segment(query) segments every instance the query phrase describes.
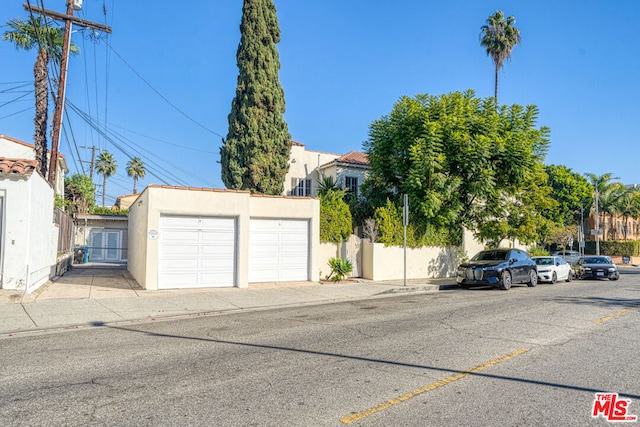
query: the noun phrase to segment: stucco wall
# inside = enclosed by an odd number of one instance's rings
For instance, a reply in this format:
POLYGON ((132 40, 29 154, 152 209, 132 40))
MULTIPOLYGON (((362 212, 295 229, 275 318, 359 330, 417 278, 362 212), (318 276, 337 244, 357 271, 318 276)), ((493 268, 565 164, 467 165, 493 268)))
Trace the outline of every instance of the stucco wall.
MULTIPOLYGON (((145 191, 139 197, 133 205, 129 207, 128 222, 128 253, 130 254, 127 259, 127 269, 143 288, 147 288, 147 276, 146 271, 148 263, 148 259, 147 255, 148 245, 147 241, 149 228, 148 223, 149 201, 149 193, 145 191)), ((156 253, 156 261, 157 259, 157 251, 156 253)))
POLYGON ((10 176, 4 175, 0 180, 0 190, 4 197, 4 220, 3 229, 4 235, 2 253, 2 288, 7 289, 16 289, 32 292, 48 280, 56 263, 57 239, 56 229, 53 225, 54 192, 45 180, 36 173, 31 175, 19 176, 10 176))
POLYGON ((331 273, 331 269, 328 264, 330 258, 339 257, 339 245, 334 243, 320 243, 320 251, 319 266, 320 278, 323 279, 327 277, 331 273))
MULTIPOLYGON (((406 248, 407 259, 406 263, 407 267, 406 278, 408 279, 450 277, 454 276, 458 261, 458 247, 452 247, 442 248, 438 247, 424 247, 420 248, 406 248)), ((385 247, 382 243, 363 242, 363 278, 379 281, 400 279, 404 278, 404 248, 396 246, 385 247)))
POLYGON ((149 232, 156 235, 160 228, 160 215, 211 216, 232 217, 236 219, 237 234, 236 249, 236 287, 248 287, 249 228, 250 218, 286 218, 309 219, 310 223, 309 280, 315 281, 319 280, 318 266, 319 248, 319 200, 308 198, 294 198, 279 196, 266 196, 252 195, 244 191, 174 188, 150 186, 144 190, 129 211, 129 271, 143 288, 158 290, 158 239, 149 237, 149 232))

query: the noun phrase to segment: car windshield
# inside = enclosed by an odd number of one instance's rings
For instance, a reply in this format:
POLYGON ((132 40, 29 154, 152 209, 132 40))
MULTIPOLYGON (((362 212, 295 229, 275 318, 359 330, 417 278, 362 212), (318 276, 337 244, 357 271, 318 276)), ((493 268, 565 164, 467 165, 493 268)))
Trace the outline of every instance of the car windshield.
POLYGON ((553 265, 553 258, 534 258, 535 263, 538 265, 553 265))
POLYGON ((508 251, 482 251, 475 255, 472 259, 472 261, 500 261, 508 259, 508 251))
POLYGON ((584 259, 583 263, 586 264, 608 264, 610 263, 607 258, 601 257, 589 257, 584 259))

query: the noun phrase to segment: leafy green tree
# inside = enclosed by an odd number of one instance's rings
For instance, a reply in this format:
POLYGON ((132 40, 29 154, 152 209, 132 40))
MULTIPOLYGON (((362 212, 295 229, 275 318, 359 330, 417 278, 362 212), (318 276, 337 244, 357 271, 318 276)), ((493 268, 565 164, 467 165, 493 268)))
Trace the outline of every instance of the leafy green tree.
POLYGON ((548 165, 545 169, 548 176, 548 183, 553 189, 551 196, 558 204, 558 208, 550 210, 545 213, 546 217, 554 221, 559 225, 570 225, 580 222, 581 212, 586 208, 588 213, 588 208, 593 204, 593 188, 585 177, 580 174, 573 172, 570 168, 560 165, 548 165))
POLYGON ((352 225, 351 214, 348 206, 343 199, 345 190, 329 190, 320 197, 320 240, 323 242, 331 242, 338 243, 348 238, 352 231, 352 225))
POLYGON ((146 173, 146 169, 144 164, 140 157, 133 157, 127 164, 126 169, 128 176, 133 178, 133 194, 137 194, 137 190, 136 186, 138 178, 144 178, 146 173))
POLYGON ((537 110, 535 106, 522 107, 516 104, 496 111, 492 99, 477 99, 473 91, 436 96, 419 95, 414 98, 404 97, 395 104, 391 113, 372 123, 368 139, 364 145, 369 159, 370 175, 363 190, 375 208, 381 207, 387 198, 400 207, 402 194, 408 194, 412 221, 419 226, 415 229, 439 235, 441 230, 450 230, 464 226, 472 230, 479 230, 481 225, 489 220, 503 220, 508 217, 503 205, 511 200, 514 207, 524 203, 522 199, 533 184, 543 185, 535 179, 542 179, 539 168, 547 153, 549 129, 545 127, 536 128, 537 110))
POLYGON ((222 180, 227 188, 249 190, 254 193, 272 194, 277 195, 283 193, 285 176, 288 170, 291 147, 291 139, 283 115, 285 111, 285 103, 284 92, 279 82, 278 74, 280 63, 276 45, 280 40, 280 33, 275 6, 272 0, 244 0, 241 24, 241 39, 237 54, 237 63, 239 71, 236 93, 228 118, 229 126, 227 137, 220 150, 221 160, 222 180))
POLYGON ((487 55, 491 57, 495 66, 495 103, 497 108, 498 104, 498 80, 499 70, 504 67, 504 62, 510 59, 513 48, 520 43, 521 38, 519 29, 515 27, 515 16, 510 16, 505 19, 504 13, 498 10, 486 20, 486 25, 481 26, 480 43, 486 50, 487 55))
POLYGON ((107 178, 115 174, 117 169, 117 163, 115 159, 112 154, 107 151, 102 151, 98 157, 96 163, 96 171, 103 176, 102 201, 102 206, 105 206, 106 202, 106 190, 107 178))
POLYGON ((81 213, 87 213, 95 205, 95 187, 91 178, 82 174, 75 174, 70 177, 65 178, 65 196, 67 213, 74 215, 81 213))
MULTIPOLYGON (((38 163, 38 171, 43 177, 47 177, 47 136, 48 100, 49 96, 48 87, 48 66, 51 60, 54 64, 59 64, 62 56, 63 38, 64 29, 51 27, 45 18, 32 16, 27 22, 17 19, 7 20, 7 26, 12 29, 4 32, 3 39, 13 43, 17 49, 30 50, 36 48, 38 53, 34 68, 35 96, 35 116, 34 120, 35 128, 34 138, 35 152, 35 157, 38 163)), ((77 53, 79 48, 71 43, 70 53, 77 53)))
POLYGON ((533 168, 532 173, 519 191, 506 198, 501 205, 502 213, 490 218, 478 225, 479 237, 493 246, 498 246, 503 239, 513 240, 517 239, 521 242, 529 244, 544 241, 555 229, 555 223, 544 215, 548 212, 557 209, 557 202, 550 197, 552 189, 547 183, 547 177, 543 170, 544 166, 540 163, 533 168))

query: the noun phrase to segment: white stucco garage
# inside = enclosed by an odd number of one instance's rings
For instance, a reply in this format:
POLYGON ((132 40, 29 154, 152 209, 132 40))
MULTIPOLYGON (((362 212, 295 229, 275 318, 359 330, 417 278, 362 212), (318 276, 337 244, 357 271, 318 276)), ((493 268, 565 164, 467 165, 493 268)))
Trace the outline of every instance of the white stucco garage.
POLYGON ((218 287, 247 287, 249 283, 292 281, 319 281, 319 200, 315 198, 253 195, 244 191, 190 188, 152 185, 146 188, 129 209, 129 248, 128 269, 141 286, 149 290, 164 289, 218 287))
POLYGON ((252 219, 250 221, 249 246, 249 282, 302 281, 307 280, 307 276, 309 237, 309 221, 302 219, 252 219))
POLYGON ((158 289, 187 288, 234 286, 236 233, 235 218, 223 217, 216 217, 161 215, 160 220, 158 248, 159 248, 158 263, 158 289))

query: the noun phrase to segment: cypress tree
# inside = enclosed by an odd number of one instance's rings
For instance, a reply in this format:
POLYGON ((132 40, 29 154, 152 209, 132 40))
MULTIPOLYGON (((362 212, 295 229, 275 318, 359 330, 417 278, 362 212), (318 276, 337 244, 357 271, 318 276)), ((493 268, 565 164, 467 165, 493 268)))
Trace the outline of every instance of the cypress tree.
POLYGON ((228 118, 229 126, 227 137, 220 150, 223 182, 227 188, 249 190, 253 193, 270 194, 277 195, 282 193, 290 155, 291 141, 287 125, 283 117, 285 110, 284 92, 279 82, 278 73, 280 66, 279 57, 276 45, 280 40, 280 33, 275 6, 272 0, 244 0, 242 20, 240 26, 241 38, 236 57, 239 70, 236 92, 228 118))

